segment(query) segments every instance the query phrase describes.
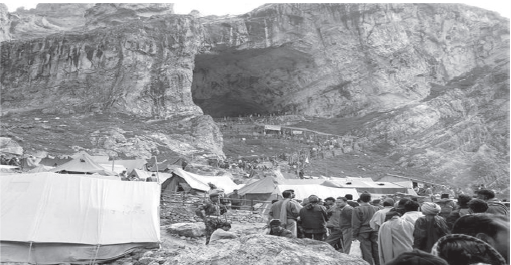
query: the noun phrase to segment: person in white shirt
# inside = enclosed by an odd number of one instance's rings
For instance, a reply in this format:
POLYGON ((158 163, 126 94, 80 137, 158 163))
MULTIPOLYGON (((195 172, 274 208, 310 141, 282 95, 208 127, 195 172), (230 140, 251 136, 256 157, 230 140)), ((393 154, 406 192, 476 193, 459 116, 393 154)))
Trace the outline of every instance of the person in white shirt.
POLYGON ((383 209, 379 210, 374 214, 369 223, 371 228, 376 231, 378 231, 380 226, 385 222, 386 214, 392 209, 394 204, 394 200, 390 198, 388 198, 383 201, 383 209))
POLYGON ((231 225, 229 222, 225 222, 219 225, 220 227, 215 230, 212 234, 209 242, 210 244, 215 241, 222 239, 231 239, 239 237, 233 232, 229 232, 230 228, 231 230, 231 225))
POLYGON ((424 214, 420 211, 419 210, 419 203, 415 201, 411 200, 409 201, 408 201, 404 204, 404 208, 405 212, 401 218, 406 221, 410 222, 414 225, 418 218, 424 216, 424 214))

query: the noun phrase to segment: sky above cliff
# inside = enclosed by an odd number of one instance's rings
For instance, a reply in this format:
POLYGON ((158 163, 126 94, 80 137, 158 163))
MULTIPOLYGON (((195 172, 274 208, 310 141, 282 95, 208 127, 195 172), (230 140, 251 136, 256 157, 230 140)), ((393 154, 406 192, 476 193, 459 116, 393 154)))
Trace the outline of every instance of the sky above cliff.
MULTIPOLYGON (((239 15, 250 11, 268 2, 257 0, 259 1, 240 2, 242 1, 175 1, 174 9, 176 14, 187 14, 194 9, 199 11, 203 15, 239 15)), ((497 12, 504 17, 511 18, 511 5, 506 2, 508 1, 461 1, 440 1, 397 1, 400 3, 411 3, 415 2, 428 3, 461 3, 482 8, 497 12)), ((27 9, 35 8, 40 1, 23 0, 21 1, 11 1, 3 2, 7 5, 10 12, 14 11, 19 7, 23 6, 27 9)), ((107 1, 108 3, 117 2, 121 3, 131 2, 135 3, 139 1, 107 1)), ((395 1, 367 1, 373 3, 377 2, 386 3, 397 2, 395 1)), ((284 1, 287 2, 326 2, 324 1, 284 1)), ((50 1, 53 3, 69 3, 69 1, 50 1)), ((94 1, 83 1, 79 3, 93 2, 94 1)), ((156 3, 163 1, 150 1, 156 3)), ((354 1, 345 1, 347 3, 354 1)), ((95 1, 94 3, 101 3, 95 1)))

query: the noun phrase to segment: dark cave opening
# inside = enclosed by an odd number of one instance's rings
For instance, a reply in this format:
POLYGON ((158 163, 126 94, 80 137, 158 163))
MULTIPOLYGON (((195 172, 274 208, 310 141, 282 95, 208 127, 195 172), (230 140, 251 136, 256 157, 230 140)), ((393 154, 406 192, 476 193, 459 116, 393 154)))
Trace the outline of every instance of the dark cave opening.
POLYGON ((192 97, 195 104, 202 108, 204 114, 217 118, 225 116, 229 117, 246 116, 252 114, 266 115, 271 113, 278 114, 293 110, 295 106, 286 100, 285 95, 299 89, 298 85, 300 73, 313 66, 313 61, 309 55, 286 47, 243 50, 229 50, 215 53, 199 54, 195 56, 195 67, 193 72, 192 97))

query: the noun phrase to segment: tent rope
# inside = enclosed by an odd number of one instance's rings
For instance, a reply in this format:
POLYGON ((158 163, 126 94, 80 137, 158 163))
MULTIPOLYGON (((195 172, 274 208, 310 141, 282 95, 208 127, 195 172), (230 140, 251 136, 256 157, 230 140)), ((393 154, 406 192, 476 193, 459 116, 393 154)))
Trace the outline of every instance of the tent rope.
POLYGON ((95 261, 96 261, 100 246, 99 243, 96 247, 96 249, 94 257, 92 260, 91 265, 94 265, 95 261))
POLYGON ((31 254, 32 246, 33 242, 32 241, 28 242, 30 243, 29 248, 28 258, 27 262, 30 263, 31 258, 31 254))

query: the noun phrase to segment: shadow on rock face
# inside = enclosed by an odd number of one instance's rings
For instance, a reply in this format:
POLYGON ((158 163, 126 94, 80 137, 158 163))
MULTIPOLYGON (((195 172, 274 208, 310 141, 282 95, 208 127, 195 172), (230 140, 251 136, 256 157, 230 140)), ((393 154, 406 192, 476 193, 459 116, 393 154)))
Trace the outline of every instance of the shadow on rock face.
POLYGON ((367 263, 360 258, 337 252, 328 244, 324 242, 307 239, 292 239, 267 235, 253 234, 230 240, 226 239, 213 242, 207 246, 201 246, 195 249, 187 249, 178 255, 170 259, 167 259, 167 264, 223 264, 225 265, 254 264, 322 264, 363 265, 367 263))

